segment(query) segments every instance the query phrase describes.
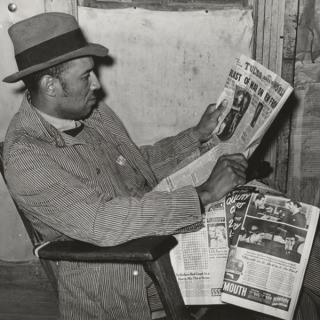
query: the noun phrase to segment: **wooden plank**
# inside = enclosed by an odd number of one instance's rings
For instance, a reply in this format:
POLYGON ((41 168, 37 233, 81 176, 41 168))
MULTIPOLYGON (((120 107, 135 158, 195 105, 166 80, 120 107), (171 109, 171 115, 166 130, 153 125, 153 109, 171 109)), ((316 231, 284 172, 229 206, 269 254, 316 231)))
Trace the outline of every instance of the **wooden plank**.
POLYGON ((26 288, 19 286, 1 286, 0 293, 0 303, 10 302, 14 301, 18 303, 25 303, 23 302, 32 303, 40 303, 44 304, 46 303, 51 304, 57 308, 58 306, 58 301, 54 295, 53 290, 39 289, 34 289, 26 288))
MULTIPOLYGON (((285 0, 285 10, 283 32, 283 43, 282 77, 288 82, 293 85, 294 81, 295 59, 295 55, 297 36, 299 4, 299 0, 285 0)), ((292 112, 291 107, 295 104, 294 95, 292 95, 288 102, 285 104, 281 113, 281 129, 278 134, 277 143, 277 163, 275 167, 276 170, 275 175, 275 180, 281 191, 287 193, 288 185, 289 155, 289 147, 291 131, 291 114, 292 112)))
MULTIPOLYGON (((269 62, 268 68, 277 74, 281 75, 283 44, 283 37, 281 37, 283 33, 284 19, 284 14, 285 0, 281 0, 279 1, 273 1, 271 11, 270 41, 269 62)), ((269 162, 272 168, 276 168, 277 164, 277 133, 280 129, 274 125, 272 127, 272 135, 273 136, 269 135, 269 145, 267 149, 265 155, 263 159, 269 162)), ((275 170, 268 176, 273 180, 275 179, 275 170)))
POLYGON ((70 14, 75 16, 77 20, 78 16, 77 10, 78 4, 77 0, 44 0, 45 8, 45 12, 62 12, 70 14))
POLYGON ((35 261, 17 263, 19 262, 10 262, 0 261, 0 279, 1 287, 7 285, 11 285, 28 287, 34 289, 51 289, 51 286, 43 269, 39 261, 35 260, 35 261))
POLYGON ((47 316, 41 315, 31 315, 19 314, 19 316, 18 316, 15 314, 8 314, 0 313, 0 320, 58 320, 58 316, 53 316, 45 315, 47 316))
POLYGON ((282 18, 278 20, 278 27, 276 36, 278 45, 277 46, 277 53, 276 65, 275 69, 277 74, 281 74, 282 72, 283 51, 283 47, 284 43, 283 39, 285 19, 285 7, 286 1, 282 0, 278 2, 278 8, 279 14, 278 16, 282 18))
POLYGON ((278 28, 279 20, 283 19, 284 18, 279 16, 278 7, 279 2, 284 1, 282 0, 278 1, 272 1, 271 10, 271 16, 270 33, 269 54, 269 60, 268 67, 271 71, 276 72, 276 67, 277 51, 279 43, 278 40, 277 36, 278 32, 278 28))
POLYGON ((58 318, 59 309, 57 300, 55 299, 54 294, 52 290, 28 289, 23 289, 11 287, 12 288, 1 287, 0 292, 0 319, 43 319, 41 320, 48 319, 52 320, 58 318))
MULTIPOLYGON (((169 2, 190 3, 206 3, 222 5, 229 5, 246 6, 248 5, 248 1, 240 0, 173 0, 169 1, 166 2, 169 2)), ((135 2, 135 0, 79 0, 78 5, 82 6, 93 7, 99 5, 103 5, 103 3, 120 2, 118 3, 129 2, 135 2)), ((139 2, 144 3, 149 3, 156 2, 164 4, 166 1, 160 0, 139 0, 139 2)))
POLYGON ((271 41, 272 11, 272 0, 266 0, 265 12, 264 17, 263 40, 263 41, 262 64, 268 68, 269 68, 270 48, 271 41))
POLYGON ((46 259, 62 261, 62 260, 73 261, 105 262, 116 261, 121 262, 126 261, 130 262, 137 261, 141 262, 154 260, 166 253, 176 246, 177 242, 176 238, 172 236, 156 236, 152 237, 146 237, 133 240, 116 246, 106 247, 100 247, 92 244, 79 241, 60 241, 52 242, 41 248, 38 252, 39 257, 46 259))
MULTIPOLYGON (((275 68, 276 64, 277 54, 277 48, 278 42, 276 37, 278 25, 279 16, 278 15, 278 1, 274 0, 267 0, 267 6, 266 15, 267 23, 265 24, 265 28, 264 32, 265 36, 264 41, 267 41, 263 45, 264 49, 263 64, 269 69, 274 72, 276 72, 275 68)), ((268 147, 265 152, 264 159, 269 162, 271 167, 274 168, 276 164, 276 144, 277 140, 269 132, 268 139, 268 147)), ((272 171, 268 178, 274 179, 274 171, 272 171)))
MULTIPOLYGON (((287 81, 292 84, 293 83, 296 36, 298 4, 298 0, 285 1, 268 0, 264 1, 259 1, 257 11, 256 60, 283 77, 287 81)), ((262 159, 269 161, 274 170, 269 177, 276 181, 282 191, 286 192, 289 149, 290 126, 288 122, 289 118, 286 106, 288 102, 280 112, 277 118, 268 131, 253 156, 254 160, 258 161, 262 159)))
POLYGON ((258 22, 258 13, 259 1, 257 0, 248 0, 248 2, 247 4, 250 9, 252 9, 253 26, 254 28, 252 42, 252 49, 251 56, 255 61, 256 59, 256 55, 257 43, 256 38, 257 40, 258 22))
POLYGON ((264 31, 263 33, 264 28, 264 24, 265 6, 265 0, 262 0, 258 2, 257 13, 257 19, 256 24, 257 22, 256 41, 256 45, 255 60, 261 64, 262 64, 263 54, 264 46, 263 48, 264 38, 264 31))
POLYGON ((157 261, 151 262, 147 262, 144 266, 146 273, 147 271, 154 282, 167 315, 168 320, 189 320, 193 319, 187 310, 182 297, 181 293, 179 289, 178 283, 173 270, 170 259, 169 254, 165 254, 160 257, 157 261))
POLYGON ((222 1, 202 0, 143 0, 121 1, 108 1, 86 0, 79 0, 79 6, 95 8, 102 9, 115 9, 135 7, 152 10, 159 11, 184 11, 207 10, 219 10, 235 8, 249 8, 247 0, 222 1))

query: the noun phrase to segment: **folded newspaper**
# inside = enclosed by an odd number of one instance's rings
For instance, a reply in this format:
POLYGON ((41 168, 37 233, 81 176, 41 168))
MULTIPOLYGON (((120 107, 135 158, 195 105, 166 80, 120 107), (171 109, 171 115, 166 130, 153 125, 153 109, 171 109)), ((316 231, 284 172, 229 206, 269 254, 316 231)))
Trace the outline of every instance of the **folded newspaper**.
MULTIPOLYGON (((222 202, 226 214, 230 219, 226 228, 230 242, 229 252, 222 287, 221 301, 233 304, 283 319, 292 319, 299 295, 316 230, 319 214, 319 209, 313 206, 298 202, 285 196, 276 190, 258 182, 254 181, 245 186, 237 188, 234 192, 227 195, 222 202)), ((212 205, 207 214, 206 229, 212 228, 215 217, 221 215, 221 210, 218 210, 212 205)))
MULTIPOLYGON (((319 209, 302 203, 298 205, 300 213, 292 217, 290 211, 293 206, 287 197, 274 189, 255 181, 234 191, 219 201, 206 206, 206 215, 202 225, 185 229, 199 231, 177 234, 178 245, 170 252, 171 260, 184 301, 189 305, 207 305, 229 303, 285 319, 291 319, 293 315, 315 232, 315 228, 319 213, 319 209), (251 209, 257 201, 267 209, 251 209)), ((162 181, 154 190, 171 191, 183 186, 190 185, 198 186, 207 180, 219 157, 225 154, 243 153, 248 159, 260 142, 263 136, 277 115, 293 89, 286 81, 257 62, 243 55, 238 55, 228 76, 222 93, 217 101, 217 105, 223 104, 226 108, 220 118, 212 139, 180 165, 178 170, 162 181)))

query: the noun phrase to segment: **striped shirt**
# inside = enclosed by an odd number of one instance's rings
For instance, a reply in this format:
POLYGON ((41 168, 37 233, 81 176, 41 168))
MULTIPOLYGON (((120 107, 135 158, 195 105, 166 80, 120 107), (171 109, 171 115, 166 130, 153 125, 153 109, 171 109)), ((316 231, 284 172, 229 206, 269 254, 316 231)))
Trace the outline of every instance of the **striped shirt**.
MULTIPOLYGON (((48 240, 63 239, 76 239, 102 246, 113 246, 139 237, 170 234, 179 229, 202 221, 198 195, 193 186, 184 187, 172 192, 159 192, 151 191, 159 181, 168 175, 178 163, 201 145, 191 129, 185 130, 176 136, 164 139, 152 146, 144 146, 139 149, 132 143, 120 121, 111 109, 101 102, 88 119, 84 120, 84 129, 74 137, 58 130, 46 121, 29 103, 26 94, 19 111, 13 118, 7 132, 4 148, 4 162, 5 174, 11 195, 23 209, 35 228, 48 240)), ((150 319, 150 314, 145 288, 146 280, 141 266, 124 264, 93 264, 61 262, 59 268, 59 286, 61 319, 150 319)))

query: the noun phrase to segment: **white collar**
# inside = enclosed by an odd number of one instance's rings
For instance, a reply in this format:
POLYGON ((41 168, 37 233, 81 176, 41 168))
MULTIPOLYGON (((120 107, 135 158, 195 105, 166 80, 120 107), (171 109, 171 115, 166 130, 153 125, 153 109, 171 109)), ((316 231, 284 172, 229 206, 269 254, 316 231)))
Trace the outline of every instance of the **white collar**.
POLYGON ((80 122, 78 121, 66 119, 63 119, 52 116, 41 111, 36 108, 34 108, 44 119, 58 130, 63 131, 64 131, 76 128, 77 127, 80 125, 80 122))

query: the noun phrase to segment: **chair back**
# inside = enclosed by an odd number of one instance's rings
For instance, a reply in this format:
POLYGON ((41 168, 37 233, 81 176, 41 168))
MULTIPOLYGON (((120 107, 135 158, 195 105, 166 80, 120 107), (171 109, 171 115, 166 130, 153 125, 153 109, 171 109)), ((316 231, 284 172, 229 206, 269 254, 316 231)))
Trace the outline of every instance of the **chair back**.
MULTIPOLYGON (((44 241, 43 236, 33 228, 31 223, 26 217, 24 213, 19 207, 17 203, 13 200, 13 201, 23 223, 34 247, 38 245, 44 241)), ((4 142, 0 142, 0 171, 5 183, 6 183, 6 180, 4 175, 4 171, 3 154, 4 142)))
MULTIPOLYGON (((23 211, 13 199, 14 204, 16 208, 25 227, 33 246, 35 247, 44 242, 44 238, 38 231, 34 229, 30 221, 26 217, 23 211)), ((55 262, 47 260, 40 259, 40 262, 45 271, 51 285, 54 291, 56 296, 58 296, 57 284, 57 280, 56 276, 57 272, 57 268, 55 262)), ((0 142, 0 171, 4 181, 6 184, 6 180, 4 174, 4 166, 3 159, 4 161, 3 154, 4 142, 0 142)))

